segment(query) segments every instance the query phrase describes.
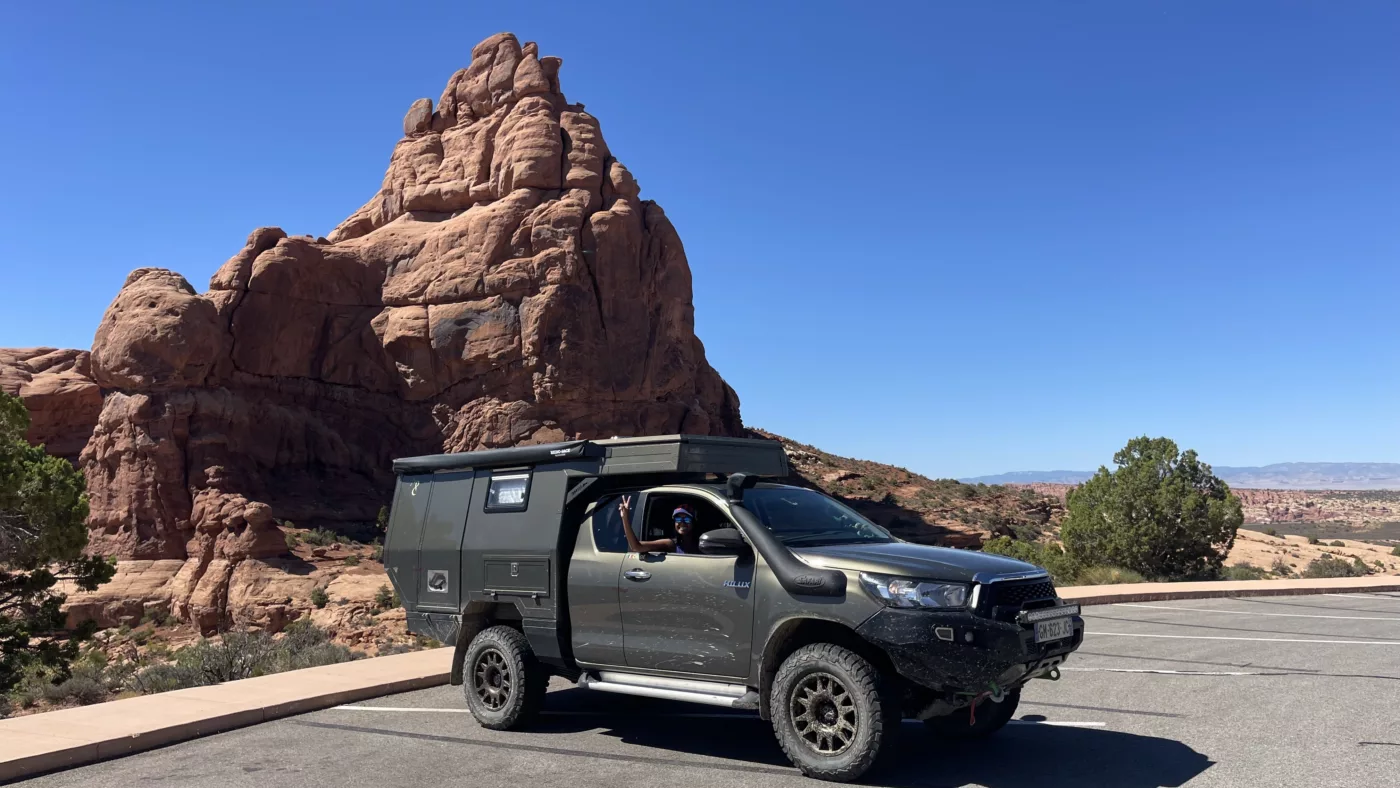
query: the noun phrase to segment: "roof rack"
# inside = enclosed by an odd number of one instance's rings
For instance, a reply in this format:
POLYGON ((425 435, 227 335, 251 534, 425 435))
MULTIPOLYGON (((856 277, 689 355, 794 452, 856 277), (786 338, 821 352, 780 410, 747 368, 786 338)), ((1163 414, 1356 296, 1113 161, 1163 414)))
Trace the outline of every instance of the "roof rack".
POLYGON ((392 466, 397 474, 519 466, 569 462, 576 467, 581 463, 590 472, 600 476, 651 473, 746 473, 758 476, 780 477, 789 475, 787 458, 780 443, 774 440, 677 434, 673 435, 584 440, 395 459, 392 466))

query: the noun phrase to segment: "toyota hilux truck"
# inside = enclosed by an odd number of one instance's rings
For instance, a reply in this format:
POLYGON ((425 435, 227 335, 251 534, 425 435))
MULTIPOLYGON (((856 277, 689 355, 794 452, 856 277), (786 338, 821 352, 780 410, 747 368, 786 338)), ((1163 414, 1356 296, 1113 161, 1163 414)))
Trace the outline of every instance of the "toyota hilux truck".
POLYGON ((1059 666, 1081 643, 1084 629, 1078 606, 1061 601, 1045 570, 1003 556, 903 542, 842 503, 818 490, 776 482, 790 475, 782 444, 769 440, 675 435, 567 442, 398 459, 394 463, 397 479, 384 553, 387 572, 405 607, 409 631, 456 645, 450 675, 478 723, 493 730, 526 727, 542 705, 552 675, 589 690, 754 710, 768 722, 792 763, 810 777, 842 782, 859 778, 889 751, 902 719, 918 719, 940 737, 988 737, 1011 720, 1024 686, 1033 679, 1059 679, 1059 666), (674 538, 672 514, 680 507, 692 514, 699 549, 682 553, 630 551, 620 504, 625 498, 637 543, 674 538))

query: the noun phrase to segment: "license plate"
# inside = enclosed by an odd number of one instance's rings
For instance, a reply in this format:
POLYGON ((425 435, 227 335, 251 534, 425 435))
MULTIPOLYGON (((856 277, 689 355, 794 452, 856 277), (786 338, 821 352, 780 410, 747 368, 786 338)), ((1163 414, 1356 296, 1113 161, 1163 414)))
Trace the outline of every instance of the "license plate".
POLYGON ((1071 617, 1065 617, 1046 620, 1035 623, 1035 642, 1039 643, 1073 637, 1073 622, 1071 617))

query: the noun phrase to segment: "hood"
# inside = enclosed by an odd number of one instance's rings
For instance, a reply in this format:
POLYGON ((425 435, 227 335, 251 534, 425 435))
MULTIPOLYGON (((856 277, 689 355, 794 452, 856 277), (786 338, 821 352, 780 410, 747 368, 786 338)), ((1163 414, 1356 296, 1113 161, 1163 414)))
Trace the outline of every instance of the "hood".
POLYGON ((903 542, 894 542, 885 544, 843 545, 792 548, 792 552, 812 566, 895 575, 924 579, 963 582, 971 582, 979 574, 993 575, 1040 571, 1039 567, 1025 562, 998 555, 974 551, 929 546, 903 542))

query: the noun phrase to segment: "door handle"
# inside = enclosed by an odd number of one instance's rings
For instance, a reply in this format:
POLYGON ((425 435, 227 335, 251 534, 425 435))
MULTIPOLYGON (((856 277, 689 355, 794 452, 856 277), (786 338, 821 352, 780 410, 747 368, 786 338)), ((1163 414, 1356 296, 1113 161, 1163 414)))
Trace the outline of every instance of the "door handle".
POLYGON ((633 569, 624 572, 624 577, 630 580, 637 581, 643 581, 648 580, 651 576, 649 572, 639 569, 633 569))

